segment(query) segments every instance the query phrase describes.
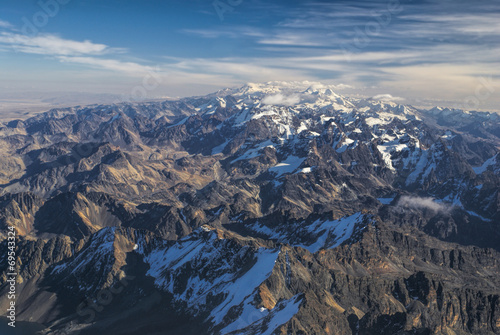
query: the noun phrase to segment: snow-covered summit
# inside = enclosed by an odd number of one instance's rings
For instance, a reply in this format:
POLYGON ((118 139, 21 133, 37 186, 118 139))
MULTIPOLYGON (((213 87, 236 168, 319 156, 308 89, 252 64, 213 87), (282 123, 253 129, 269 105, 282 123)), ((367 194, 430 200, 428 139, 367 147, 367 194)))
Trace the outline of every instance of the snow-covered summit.
POLYGON ((297 93, 305 93, 303 92, 312 93, 319 92, 324 93, 328 90, 332 93, 336 90, 337 86, 335 85, 326 85, 319 82, 303 81, 269 81, 271 82, 259 83, 248 83, 240 87, 232 89, 226 89, 217 92, 224 94, 230 93, 234 95, 248 95, 257 96, 280 93, 284 94, 297 93))
MULTIPOLYGON (((389 112, 400 115, 405 114, 417 114, 417 109, 410 105, 400 103, 401 98, 387 99, 393 97, 388 94, 382 94, 371 97, 362 98, 358 97, 348 97, 337 92, 347 86, 343 84, 335 85, 311 81, 270 81, 261 83, 248 83, 240 87, 222 89, 206 97, 223 99, 228 96, 233 96, 240 104, 257 106, 261 105, 284 106, 296 108, 308 108, 315 109, 328 107, 349 112, 354 110, 361 111, 369 110, 383 112, 389 112)), ((478 118, 490 121, 498 121, 500 117, 498 113, 490 112, 470 111, 461 109, 442 107, 434 107, 430 109, 418 109, 419 111, 430 115, 447 118, 451 118, 455 121, 465 121, 478 118)))
POLYGON ((226 121, 239 126, 251 120, 264 118, 275 124, 287 134, 299 133, 307 126, 301 124, 300 120, 305 118, 309 121, 325 122, 326 118, 339 117, 347 123, 360 117, 368 120, 370 125, 390 123, 393 119, 399 119, 403 121, 418 119, 418 113, 417 109, 407 105, 403 105, 390 101, 382 101, 371 98, 362 99, 347 97, 335 92, 342 85, 326 85, 318 82, 302 81, 286 82, 249 83, 239 88, 221 90, 210 96, 209 101, 205 100, 200 105, 196 106, 200 114, 214 114, 218 108, 229 107, 233 116, 226 121))
POLYGON ((230 96, 236 99, 236 106, 241 109, 248 107, 257 108, 265 106, 288 107, 299 110, 302 109, 312 109, 316 110, 329 109, 342 112, 363 111, 367 110, 393 112, 400 115, 409 113, 414 114, 416 109, 410 106, 406 106, 395 102, 382 99, 366 98, 367 99, 347 97, 336 92, 346 85, 329 85, 318 82, 304 81, 273 81, 264 83, 248 83, 241 87, 230 89, 224 89, 210 95, 214 103, 207 105, 220 105, 220 100, 230 96))

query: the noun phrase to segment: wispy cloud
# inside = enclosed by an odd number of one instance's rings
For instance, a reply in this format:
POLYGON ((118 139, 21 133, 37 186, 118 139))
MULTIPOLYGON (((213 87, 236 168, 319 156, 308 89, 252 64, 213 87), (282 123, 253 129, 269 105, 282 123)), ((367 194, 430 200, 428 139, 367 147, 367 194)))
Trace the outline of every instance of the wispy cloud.
POLYGON ((308 76, 302 67, 293 68, 293 64, 283 58, 281 65, 279 59, 271 58, 230 57, 222 58, 209 59, 203 58, 183 59, 177 58, 168 58, 172 63, 165 65, 170 71, 181 71, 187 74, 198 73, 209 75, 236 79, 242 83, 250 81, 259 82, 277 80, 307 80, 308 76))
POLYGON ((274 95, 267 96, 261 101, 265 104, 273 105, 277 105, 292 106, 298 104, 300 101, 300 97, 297 95, 292 95, 288 96, 281 94, 278 94, 274 95))
POLYGON ((432 36, 447 36, 454 37, 457 35, 464 37, 467 35, 476 37, 490 35, 497 37, 500 26, 500 22, 496 13, 457 13, 449 15, 435 15, 434 13, 420 14, 413 14, 403 15, 402 19, 415 23, 407 26, 408 29, 415 28, 418 22, 418 27, 417 31, 423 33, 428 33, 432 32, 432 36))
POLYGON ((182 29, 181 32, 190 35, 195 35, 204 38, 214 39, 215 38, 241 38, 242 36, 251 37, 264 37, 268 35, 264 29, 252 27, 244 26, 236 26, 238 27, 233 27, 230 30, 217 28, 215 29, 182 29))
POLYGON ((74 57, 60 56, 57 58, 63 62, 75 63, 87 65, 98 68, 126 73, 133 75, 137 75, 141 76, 147 73, 156 71, 153 67, 147 66, 132 62, 127 62, 111 59, 107 59, 92 57, 74 57))
POLYGON ((0 44, 11 47, 15 50, 20 52, 33 54, 52 55, 62 55, 66 56, 81 55, 100 55, 112 52, 120 52, 125 51, 122 49, 111 48, 104 44, 94 43, 88 40, 82 41, 77 41, 65 39, 53 34, 42 34, 34 36, 30 36, 8 32, 2 32, 0 35, 0 44))
POLYGON ((9 28, 13 27, 9 22, 2 20, 0 20, 0 28, 9 28))
POLYGON ((294 32, 278 32, 274 36, 261 38, 257 41, 259 44, 274 45, 285 45, 307 47, 325 47, 325 41, 318 40, 316 36, 312 36, 308 34, 298 34, 294 32))
POLYGON ((440 203, 435 202, 433 198, 427 197, 406 196, 402 196, 398 201, 397 206, 403 207, 407 207, 417 209, 424 209, 431 210, 437 212, 446 213, 450 211, 450 207, 440 203))
POLYGON ((97 43, 88 40, 80 41, 65 39, 53 34, 41 34, 34 36, 30 36, 9 32, 0 32, 0 51, 5 52, 9 50, 29 54, 33 54, 51 56, 62 62, 87 65, 96 68, 120 72, 125 74, 141 76, 147 73, 155 71, 152 67, 134 62, 123 61, 117 59, 101 58, 102 55, 119 54, 125 53, 127 49, 121 48, 114 48, 105 44, 97 43))
POLYGON ((0 28, 5 28, 5 30, 0 32, 0 52, 16 52, 28 54, 48 56, 60 62, 85 65, 95 69, 102 69, 117 72, 129 76, 142 76, 153 72, 160 76, 158 69, 153 67, 135 62, 120 60, 119 56, 128 52, 127 48, 122 48, 112 47, 102 43, 96 43, 89 40, 78 41, 61 37, 59 35, 47 33, 41 33, 33 36, 21 34, 17 29, 8 22, 0 20, 0 28))
POLYGON ((381 94, 371 97, 371 100, 382 101, 401 101, 405 100, 405 99, 401 97, 393 96, 390 94, 381 94))

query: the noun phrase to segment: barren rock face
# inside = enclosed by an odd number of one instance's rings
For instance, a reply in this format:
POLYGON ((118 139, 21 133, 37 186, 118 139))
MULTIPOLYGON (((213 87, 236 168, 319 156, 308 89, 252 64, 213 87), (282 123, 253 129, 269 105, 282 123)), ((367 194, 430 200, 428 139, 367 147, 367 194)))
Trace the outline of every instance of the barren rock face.
POLYGON ((10 122, 0 127, 0 252, 0 308, 7 309, 7 229, 12 226, 17 234, 16 258, 18 319, 43 324, 45 334, 315 334, 500 334, 500 173, 498 115, 442 109, 420 110, 410 106, 346 98, 324 89, 272 84, 225 90, 203 97, 148 104, 125 104, 53 110, 21 122, 10 122), (295 106, 265 105, 265 96, 278 92, 297 95, 301 99, 295 106))

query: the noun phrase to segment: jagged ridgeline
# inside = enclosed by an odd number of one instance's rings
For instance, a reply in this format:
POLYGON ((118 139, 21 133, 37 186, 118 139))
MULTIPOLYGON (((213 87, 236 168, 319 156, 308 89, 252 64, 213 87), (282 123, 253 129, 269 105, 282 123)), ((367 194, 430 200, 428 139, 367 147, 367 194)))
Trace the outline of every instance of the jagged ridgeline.
POLYGON ((4 316, 8 307, 7 230, 13 226, 17 233, 17 320, 32 322, 46 334, 489 334, 500 334, 500 117, 497 113, 473 112, 444 108, 424 110, 391 102, 345 97, 335 93, 335 87, 311 83, 271 83, 224 90, 206 96, 158 102, 89 106, 52 110, 23 121, 0 123, 0 223, 2 234, 0 248, 0 308, 4 316))

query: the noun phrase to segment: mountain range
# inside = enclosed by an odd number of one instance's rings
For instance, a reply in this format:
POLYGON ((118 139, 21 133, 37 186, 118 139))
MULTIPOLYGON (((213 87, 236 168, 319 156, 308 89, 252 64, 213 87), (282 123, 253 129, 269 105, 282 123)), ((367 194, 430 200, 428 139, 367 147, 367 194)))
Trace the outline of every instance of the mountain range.
POLYGON ((27 119, 0 123, 0 307, 4 316, 8 307, 8 226, 17 230, 17 320, 37 323, 42 334, 411 334, 500 334, 500 114, 445 108, 423 109, 385 100, 348 97, 335 93, 335 86, 306 82, 269 82, 222 90, 205 96, 141 103, 125 103, 54 109, 27 119))

